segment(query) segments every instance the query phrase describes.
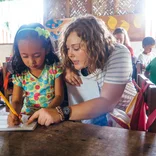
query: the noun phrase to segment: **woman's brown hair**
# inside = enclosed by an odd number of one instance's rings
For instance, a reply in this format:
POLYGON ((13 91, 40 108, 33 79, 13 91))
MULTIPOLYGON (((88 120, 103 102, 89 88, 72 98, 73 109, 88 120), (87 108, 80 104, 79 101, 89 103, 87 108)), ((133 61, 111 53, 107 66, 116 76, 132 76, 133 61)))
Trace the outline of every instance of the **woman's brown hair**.
POLYGON ((71 32, 76 32, 79 38, 80 37, 84 43, 86 43, 88 59, 89 65, 88 64, 88 69, 90 72, 94 72, 97 68, 101 68, 99 69, 103 70, 104 66, 107 61, 109 56, 112 52, 114 48, 115 39, 114 38, 110 32, 108 30, 103 20, 90 15, 88 15, 86 16, 77 18, 77 19, 73 21, 67 26, 62 34, 60 45, 60 51, 62 55, 62 59, 63 61, 64 67, 72 68, 72 63, 69 59, 68 57, 66 43, 67 39, 71 32))

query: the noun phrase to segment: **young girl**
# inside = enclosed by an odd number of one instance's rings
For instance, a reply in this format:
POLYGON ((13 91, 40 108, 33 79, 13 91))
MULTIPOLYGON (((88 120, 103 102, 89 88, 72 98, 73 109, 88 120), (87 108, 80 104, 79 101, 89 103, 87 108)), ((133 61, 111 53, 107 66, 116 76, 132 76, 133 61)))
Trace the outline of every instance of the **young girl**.
MULTIPOLYGON (((77 19, 71 23, 70 23, 63 34, 62 43, 60 48, 62 53, 64 65, 70 70, 75 69, 81 77, 85 68, 87 74, 85 74, 86 79, 88 79, 96 81, 100 92, 100 96, 87 101, 84 101, 75 105, 71 105, 63 108, 58 107, 49 109, 43 108, 33 114, 27 123, 30 123, 38 117, 38 122, 42 125, 49 125, 52 123, 57 123, 61 121, 68 120, 79 120, 92 119, 91 122, 93 124, 104 125, 103 118, 105 114, 112 110, 116 107, 120 109, 125 109, 131 100, 135 95, 135 89, 131 81, 132 67, 131 58, 130 54, 128 50, 125 46, 116 43, 111 34, 106 27, 103 21, 93 16, 85 16, 77 19), (131 87, 132 89, 130 93, 128 91, 131 87)), ((67 82, 74 83, 75 79, 73 77, 67 82)), ((94 90, 88 90, 88 92, 94 92, 94 90)), ((85 85, 85 82, 82 84, 85 85)))
MULTIPOLYGON (((26 25, 21 26, 17 32, 14 41, 13 50, 12 67, 14 72, 13 77, 13 83, 14 83, 12 99, 12 104, 18 114, 22 113, 29 114, 33 114, 37 110, 41 108, 54 108, 60 105, 63 99, 63 92, 62 75, 62 70, 60 66, 58 57, 54 54, 54 50, 50 38, 50 34, 41 24, 37 23, 26 25), (23 97, 24 94, 24 99, 23 97)), ((20 123, 17 117, 10 112, 8 119, 8 125, 16 125, 20 123)))

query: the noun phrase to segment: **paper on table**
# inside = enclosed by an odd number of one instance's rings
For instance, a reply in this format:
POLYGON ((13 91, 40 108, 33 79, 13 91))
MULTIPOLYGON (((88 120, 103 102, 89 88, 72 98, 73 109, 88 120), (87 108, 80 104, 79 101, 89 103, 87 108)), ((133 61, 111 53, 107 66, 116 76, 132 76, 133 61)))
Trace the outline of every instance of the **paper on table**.
POLYGON ((34 122, 28 125, 26 123, 29 117, 28 115, 22 115, 22 117, 23 125, 21 122, 21 124, 17 126, 9 127, 7 123, 8 113, 2 113, 4 114, 0 114, 0 131, 31 131, 35 129, 37 125, 37 122, 34 122))
POLYGON ((69 105, 74 105, 88 100, 99 97, 100 96, 99 89, 97 82, 93 80, 89 79, 81 78, 83 82, 84 83, 80 85, 82 86, 73 86, 67 83, 68 99, 69 105))

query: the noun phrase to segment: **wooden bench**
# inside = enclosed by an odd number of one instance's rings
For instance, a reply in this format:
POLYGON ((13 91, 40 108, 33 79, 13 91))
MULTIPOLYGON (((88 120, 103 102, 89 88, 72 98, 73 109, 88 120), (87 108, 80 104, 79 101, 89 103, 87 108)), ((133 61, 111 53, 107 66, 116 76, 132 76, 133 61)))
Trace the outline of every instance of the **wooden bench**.
MULTIPOLYGON (((151 114, 156 108, 156 85, 151 85, 148 87, 147 94, 147 101, 149 108, 149 112, 147 113, 151 114)), ((152 132, 156 133, 156 120, 151 126, 149 130, 151 132, 152 132)))
MULTIPOLYGON (((3 73, 3 81, 4 81, 6 77, 8 72, 9 72, 8 69, 8 63, 10 62, 6 62, 4 63, 3 64, 3 69, 2 67, 3 73)), ((12 96, 12 88, 11 86, 10 88, 9 83, 7 89, 4 89, 4 94, 7 99, 8 101, 11 94, 12 96)), ((12 86, 12 83, 10 79, 9 82, 11 85, 12 86)))
MULTIPOLYGON (((137 83, 140 88, 142 86, 142 82, 145 81, 147 85, 148 83, 149 85, 149 86, 147 90, 147 92, 146 90, 144 97, 145 95, 145 100, 147 103, 149 107, 149 109, 147 113, 147 115, 152 113, 154 109, 155 111, 156 107, 156 85, 154 84, 147 78, 142 74, 138 74, 138 79, 137 83)), ((156 133, 156 121, 155 121, 150 128, 149 131, 152 132, 156 133)))
POLYGON ((142 74, 142 65, 139 61, 136 65, 137 71, 137 75, 140 74, 142 74))

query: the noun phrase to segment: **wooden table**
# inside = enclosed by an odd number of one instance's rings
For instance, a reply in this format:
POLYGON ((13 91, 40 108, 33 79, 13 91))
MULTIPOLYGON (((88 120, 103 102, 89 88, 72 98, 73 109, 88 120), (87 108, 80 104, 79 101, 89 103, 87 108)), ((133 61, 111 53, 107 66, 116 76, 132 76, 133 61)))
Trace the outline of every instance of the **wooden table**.
POLYGON ((80 123, 67 121, 69 122, 64 122, 57 125, 52 125, 48 127, 42 126, 38 126, 34 131, 30 132, 0 132, 0 156, 156 156, 156 134, 152 133, 148 133, 135 131, 131 131, 123 129, 117 128, 105 127, 101 127, 92 125, 88 125, 80 123))

